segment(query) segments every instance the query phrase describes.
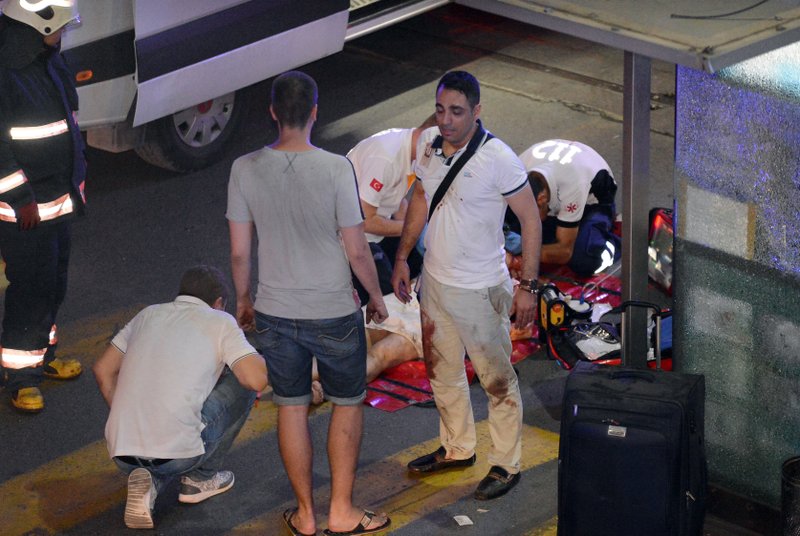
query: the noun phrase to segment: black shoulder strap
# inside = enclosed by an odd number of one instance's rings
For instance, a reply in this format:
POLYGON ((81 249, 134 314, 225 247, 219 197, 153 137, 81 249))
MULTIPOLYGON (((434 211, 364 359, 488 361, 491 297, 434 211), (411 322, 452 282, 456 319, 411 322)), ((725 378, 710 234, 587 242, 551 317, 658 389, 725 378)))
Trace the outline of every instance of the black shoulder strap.
MULTIPOLYGON (((428 222, 432 218, 433 214, 455 178, 462 168, 482 144, 495 137, 484 129, 480 120, 477 120, 478 128, 470 140, 464 153, 453 164, 434 194, 431 203, 428 216, 428 222)), ((437 136, 432 145, 433 148, 441 148, 442 142, 441 136, 437 136)))

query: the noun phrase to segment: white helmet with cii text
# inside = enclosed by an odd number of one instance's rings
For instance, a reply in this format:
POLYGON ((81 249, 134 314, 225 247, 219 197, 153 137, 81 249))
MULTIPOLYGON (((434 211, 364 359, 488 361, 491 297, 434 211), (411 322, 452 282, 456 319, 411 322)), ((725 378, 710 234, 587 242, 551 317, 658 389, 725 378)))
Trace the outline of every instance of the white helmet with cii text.
POLYGON ((17 21, 33 27, 43 35, 47 36, 68 25, 81 22, 77 11, 77 0, 8 0, 1 4, 2 14, 17 21))

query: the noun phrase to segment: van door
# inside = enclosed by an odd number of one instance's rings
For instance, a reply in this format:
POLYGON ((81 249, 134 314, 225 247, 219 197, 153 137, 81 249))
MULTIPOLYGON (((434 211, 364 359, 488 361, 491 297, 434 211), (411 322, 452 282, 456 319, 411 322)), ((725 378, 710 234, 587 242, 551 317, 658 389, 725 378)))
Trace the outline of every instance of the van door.
POLYGON ((138 98, 133 124, 137 126, 201 103, 342 50, 348 21, 349 0, 169 0, 134 0, 135 38, 138 98))

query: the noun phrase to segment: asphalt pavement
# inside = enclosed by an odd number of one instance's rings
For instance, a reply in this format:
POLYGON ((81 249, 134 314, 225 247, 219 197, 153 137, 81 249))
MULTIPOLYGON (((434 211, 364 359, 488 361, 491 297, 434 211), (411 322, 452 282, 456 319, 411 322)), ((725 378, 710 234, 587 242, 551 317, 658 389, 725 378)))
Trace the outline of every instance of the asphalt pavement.
MULTIPOLYGON (((225 212, 227 179, 232 159, 269 143, 276 133, 266 114, 267 83, 251 88, 247 126, 225 159, 200 172, 178 175, 147 165, 130 153, 113 155, 90 150, 89 215, 74 226, 69 292, 59 318, 61 355, 79 359, 87 371, 74 382, 45 382, 46 410, 38 416, 19 415, 9 407, 6 392, 0 395, 0 534, 125 534, 122 522, 126 481, 109 460, 102 435, 107 409, 88 370, 113 335, 144 305, 173 299, 182 270, 196 263, 211 263, 227 269, 229 261, 225 212)), ((483 121, 489 129, 519 153, 537 141, 555 137, 582 140, 604 155, 621 181, 622 143, 622 52, 453 6, 448 6, 349 43, 343 52, 303 67, 320 85, 319 120, 311 140, 323 148, 343 154, 358 141, 384 128, 417 126, 432 111, 435 82, 445 71, 456 68, 470 70, 482 83, 483 121)), ((356 502, 391 514, 393 535, 555 535, 559 405, 567 372, 538 352, 518 364, 525 411, 523 474, 520 485, 506 497, 487 503, 473 500, 471 492, 487 470, 486 400, 479 386, 471 388, 479 436, 478 464, 468 470, 413 479, 403 469, 408 460, 437 447, 437 411, 413 406, 394 413, 365 408, 365 431, 355 494, 356 502), (467 516, 472 525, 459 525, 455 516, 467 516)), ((175 485, 161 495, 156 510, 157 534, 285 534, 280 514, 293 503, 277 450, 274 405, 266 398, 253 412, 230 457, 230 468, 238 475, 234 490, 197 506, 177 505, 175 485)), ((672 183, 674 71, 671 65, 654 62, 650 206, 672 207, 672 183)), ((329 403, 315 409, 310 422, 316 448, 315 495, 322 513, 330 492, 324 439, 331 412, 329 403)), ((753 534, 710 515, 706 535, 753 534)))

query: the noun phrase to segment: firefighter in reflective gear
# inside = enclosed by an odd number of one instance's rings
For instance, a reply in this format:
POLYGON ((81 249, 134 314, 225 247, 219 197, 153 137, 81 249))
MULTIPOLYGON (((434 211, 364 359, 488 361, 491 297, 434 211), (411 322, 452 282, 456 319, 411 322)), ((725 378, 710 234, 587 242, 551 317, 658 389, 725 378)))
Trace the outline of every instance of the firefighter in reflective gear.
POLYGON ((43 410, 44 402, 38 387, 44 376, 59 379, 74 378, 81 373, 80 362, 55 358, 56 340, 55 317, 66 292, 71 222, 84 212, 84 181, 86 168, 82 137, 73 116, 78 104, 73 75, 67 68, 60 53, 60 37, 67 26, 78 20, 73 0, 8 0, 0 4, 0 32, 0 252, 6 265, 7 288, 0 340, 0 362, 5 380, 5 390, 10 392, 12 406, 27 413, 43 410))

